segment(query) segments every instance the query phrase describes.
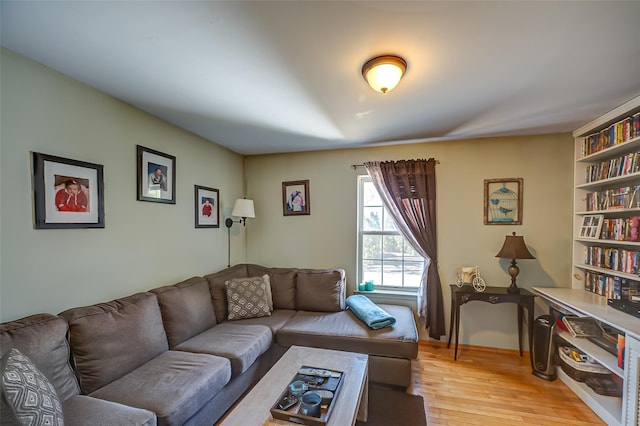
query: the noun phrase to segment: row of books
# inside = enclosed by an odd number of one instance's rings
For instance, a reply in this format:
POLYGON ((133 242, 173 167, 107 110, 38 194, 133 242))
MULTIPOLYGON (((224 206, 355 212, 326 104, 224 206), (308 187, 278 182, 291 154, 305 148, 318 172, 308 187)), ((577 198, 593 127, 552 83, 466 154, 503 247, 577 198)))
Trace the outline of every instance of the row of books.
POLYGON ((634 216, 629 218, 620 218, 604 219, 602 225, 601 233, 599 239, 621 241, 638 241, 640 238, 638 227, 640 223, 640 216, 634 216))
POLYGON ((636 152, 634 153, 630 153, 624 156, 615 158, 596 164, 587 167, 586 174, 586 182, 589 183, 625 175, 640 172, 640 160, 639 162, 640 152, 636 152))
POLYGON ((582 157, 586 156, 618 144, 624 143, 630 140, 640 136, 640 112, 621 120, 598 132, 589 135, 584 138, 582 145, 582 157))
POLYGON ((585 290, 611 299, 634 300, 640 296, 640 281, 619 277, 609 275, 591 271, 585 271, 585 290))
POLYGON ((586 211, 597 211, 627 208, 635 208, 640 207, 640 185, 630 186, 620 188, 608 189, 600 191, 591 192, 586 195, 586 211))
POLYGON ((638 274, 640 263, 640 252, 618 248, 599 247, 593 246, 587 246, 585 249, 585 264, 596 267, 604 268, 631 274, 638 274))

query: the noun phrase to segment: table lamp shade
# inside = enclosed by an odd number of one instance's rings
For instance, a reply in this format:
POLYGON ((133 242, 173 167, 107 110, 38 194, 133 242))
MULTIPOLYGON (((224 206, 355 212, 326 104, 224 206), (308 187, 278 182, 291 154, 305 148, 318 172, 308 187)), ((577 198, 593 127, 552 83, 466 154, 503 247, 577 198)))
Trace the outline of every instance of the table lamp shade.
POLYGON ((509 259, 536 259, 528 250, 524 242, 524 236, 517 236, 514 231, 513 234, 509 236, 506 236, 504 243, 499 253, 494 257, 509 259))

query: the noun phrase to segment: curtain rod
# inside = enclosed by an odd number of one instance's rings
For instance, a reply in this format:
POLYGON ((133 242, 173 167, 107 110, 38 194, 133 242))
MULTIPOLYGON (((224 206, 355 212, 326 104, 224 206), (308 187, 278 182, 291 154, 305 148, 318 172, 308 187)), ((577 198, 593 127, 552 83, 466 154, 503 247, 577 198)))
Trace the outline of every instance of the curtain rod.
MULTIPOLYGON (((360 167, 364 167, 364 164, 352 164, 351 166, 355 171, 355 169, 360 167)), ((440 164, 440 161, 439 160, 435 160, 436 165, 437 164, 440 164)))

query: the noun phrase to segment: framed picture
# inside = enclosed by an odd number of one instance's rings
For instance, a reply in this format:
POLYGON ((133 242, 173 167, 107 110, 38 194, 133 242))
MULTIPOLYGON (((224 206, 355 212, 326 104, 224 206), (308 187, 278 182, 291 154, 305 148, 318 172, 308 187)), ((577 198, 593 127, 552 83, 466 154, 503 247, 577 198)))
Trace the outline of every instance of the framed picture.
POLYGON ((522 225, 523 185, 523 178, 512 178, 510 179, 484 179, 484 225, 522 225))
POLYGON ((202 186, 195 185, 195 228, 219 228, 219 190, 202 186))
POLYGON ((33 162, 35 229, 61 228, 104 228, 104 198, 103 165, 95 164, 33 152, 33 162))
POLYGON ((175 204, 176 170, 176 157, 137 145, 137 200, 162 203, 175 204))
POLYGON ((579 239, 599 239, 603 223, 604 217, 601 213, 600 215, 587 215, 583 216, 579 234, 579 239))
POLYGON ((309 184, 309 180, 303 180, 299 181, 294 181, 282 182, 283 208, 283 216, 302 215, 310 215, 309 184))

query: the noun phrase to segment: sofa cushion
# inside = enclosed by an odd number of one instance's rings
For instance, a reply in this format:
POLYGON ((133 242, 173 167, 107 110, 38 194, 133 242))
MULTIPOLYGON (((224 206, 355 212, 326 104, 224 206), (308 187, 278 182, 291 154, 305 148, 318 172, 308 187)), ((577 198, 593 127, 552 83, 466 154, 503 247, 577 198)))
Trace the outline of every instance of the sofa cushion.
POLYGON ((225 282, 233 278, 237 278, 248 277, 247 266, 242 263, 215 273, 211 274, 205 276, 209 285, 216 315, 217 322, 220 323, 227 319, 228 314, 227 305, 227 299, 225 282))
POLYGON ((175 348, 177 350, 199 353, 205 353, 224 357, 230 360, 233 377, 238 376, 249 368, 259 356, 268 350, 274 340, 270 328, 262 325, 240 325, 233 323, 222 323, 186 341, 175 348))
POLYGON ((397 319, 396 324, 392 327, 375 330, 370 329, 350 311, 344 311, 332 313, 325 313, 300 311, 276 333, 276 341, 283 346, 297 345, 355 352, 381 356, 412 359, 417 358, 418 348, 418 337, 412 310, 405 306, 379 304, 379 306, 397 319))
POLYGON ((11 417, 20 424, 27 424, 63 426, 64 422, 62 406, 54 387, 47 378, 33 363, 29 358, 14 348, 5 354, 0 361, 1 367, 1 381, 3 402, 7 404, 3 409, 3 423, 11 417))
POLYGON ((139 426, 156 426, 157 423, 155 413, 148 410, 141 409, 97 398, 81 395, 76 395, 63 402, 63 411, 65 415, 65 426, 112 426, 116 425, 139 426))
POLYGON ((292 310, 296 309, 295 301, 296 289, 296 279, 297 269, 293 268, 270 268, 253 264, 247 264, 247 273, 251 276, 256 276, 266 274, 269 276, 273 300, 274 309, 287 309, 292 310))
POLYGON ((239 279, 232 279, 225 282, 227 295, 228 311, 228 320, 232 320, 261 317, 270 315, 271 311, 269 307, 267 287, 268 283, 268 277, 266 281, 262 278, 243 278, 239 279))
POLYGON ((168 350, 168 342, 163 326, 161 312, 155 295, 151 293, 140 293, 127 297, 91 306, 70 309, 60 314, 69 322, 69 339, 76 368, 83 393, 90 393, 133 370, 168 350))
POLYGON ((182 425, 205 405, 230 381, 231 369, 229 359, 203 354, 169 350, 120 378, 90 394, 91 396, 151 411, 156 414, 158 425, 182 425))
POLYGON ((278 330, 283 327, 286 323, 297 311, 293 310, 278 309, 274 309, 270 316, 240 320, 236 320, 231 322, 232 324, 243 325, 261 325, 269 327, 274 336, 278 330))
POLYGON ((321 312, 334 312, 344 310, 345 306, 345 275, 344 270, 340 269, 327 270, 307 269, 302 269, 297 271, 296 298, 296 309, 301 310, 321 312))
POLYGON ((64 318, 59 317, 49 314, 36 314, 13 321, 0 324, 0 356, 2 356, 12 348, 16 348, 30 359, 54 386, 60 399, 63 401, 72 396, 78 394, 80 390, 77 380, 69 362, 70 356, 69 344, 66 338, 68 330, 68 325, 64 318))
POLYGON ((211 327, 217 323, 208 283, 204 278, 194 277, 174 285, 157 288, 150 291, 156 294, 161 311, 165 330, 171 348, 211 327))

